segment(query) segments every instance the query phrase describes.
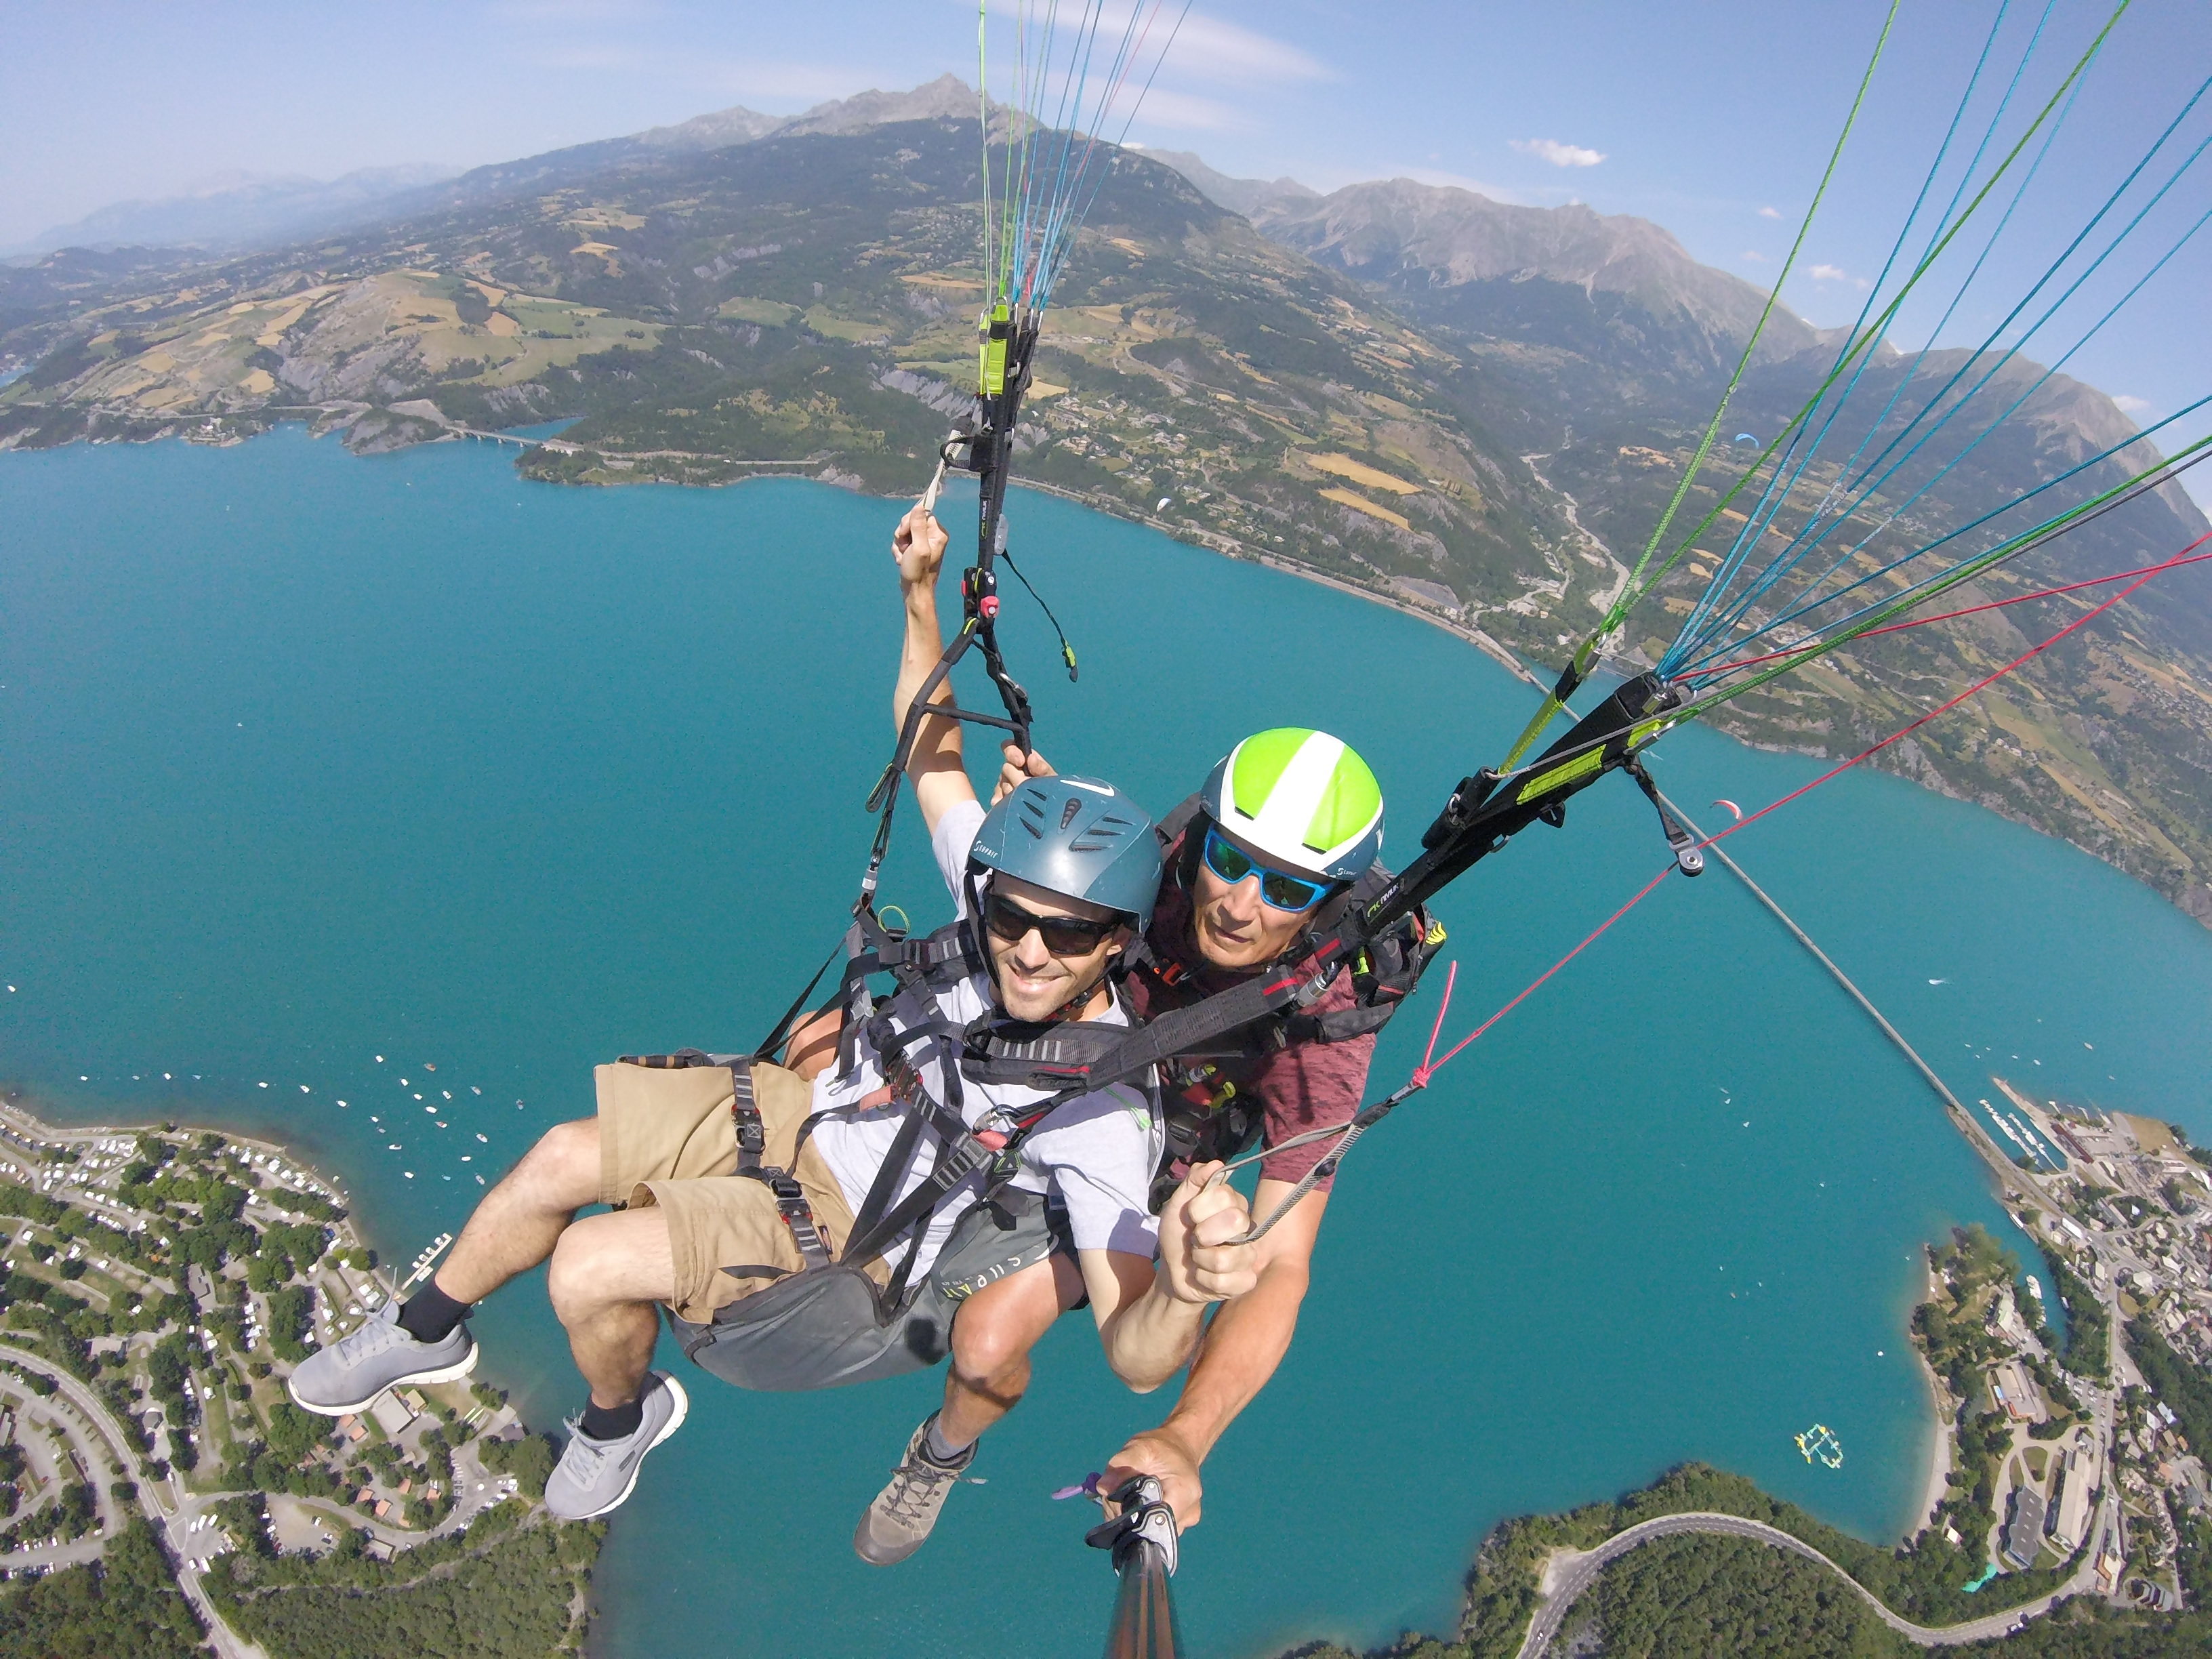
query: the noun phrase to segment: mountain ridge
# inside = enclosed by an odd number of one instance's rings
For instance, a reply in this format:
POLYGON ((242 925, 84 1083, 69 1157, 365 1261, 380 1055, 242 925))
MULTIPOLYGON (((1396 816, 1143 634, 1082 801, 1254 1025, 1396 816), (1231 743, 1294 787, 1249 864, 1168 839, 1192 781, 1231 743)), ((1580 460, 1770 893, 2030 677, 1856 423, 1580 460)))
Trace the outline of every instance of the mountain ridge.
POLYGON ((228 252, 278 239, 305 236, 348 222, 387 201, 453 176, 461 169, 440 164, 420 162, 356 169, 326 181, 301 175, 222 174, 167 198, 128 199, 106 204, 76 221, 46 229, 10 252, 10 258, 52 252, 72 246, 101 252, 125 246, 198 246, 228 252))
MULTIPOLYGON (((357 234, 216 263, 65 253, 0 276, 0 362, 28 368, 0 392, 0 448, 173 434, 224 442, 303 410, 364 452, 567 416, 579 423, 523 459, 526 476, 573 483, 730 483, 773 469, 893 494, 913 489, 973 379, 981 137, 965 86, 948 76, 915 92, 832 101, 763 132, 744 111, 483 169, 428 191, 416 211, 357 234)), ((1018 443, 1022 478, 1212 547, 1382 596, 1501 651, 1553 665, 1601 612, 1692 453, 1740 347, 1748 286, 1716 280, 1649 222, 1518 208, 1409 181, 1273 198, 1255 222, 1212 200, 1163 158, 1109 149, 1099 199, 1049 322, 1018 443)), ((2177 580, 2147 592, 2014 676, 1984 720, 1945 722, 1886 752, 1894 769, 2082 845, 2212 923, 2212 658, 2177 580)), ((1713 723, 1751 742, 1822 755, 1852 752, 2027 647, 2014 612, 1857 647, 1717 713, 1713 723)), ((1913 526, 1892 524, 1916 477, 1941 487, 1912 511, 1931 524, 1959 524, 2136 428, 2100 392, 2057 376, 2002 440, 1970 453, 1955 434, 1869 507, 1870 559, 1897 556, 1913 526)), ((2068 574, 2150 562, 2194 507, 2147 501, 1983 580, 1966 597, 2013 596, 2068 574)), ((1730 416, 1765 434, 1800 405, 1836 341, 1804 325, 1796 349, 1755 362, 1730 416)), ((1637 609, 1616 663, 1648 664, 1692 606, 1704 572, 1686 560, 1637 609)), ((1718 506, 1725 461, 1698 479, 1684 504, 1684 530, 1718 506)), ((2108 460, 2048 498, 2063 505, 2114 481, 2108 460)), ((1869 367, 1877 382, 1912 369, 1894 355, 1869 367)), ((1815 496, 1839 479, 1826 462, 1805 486, 1815 496)))

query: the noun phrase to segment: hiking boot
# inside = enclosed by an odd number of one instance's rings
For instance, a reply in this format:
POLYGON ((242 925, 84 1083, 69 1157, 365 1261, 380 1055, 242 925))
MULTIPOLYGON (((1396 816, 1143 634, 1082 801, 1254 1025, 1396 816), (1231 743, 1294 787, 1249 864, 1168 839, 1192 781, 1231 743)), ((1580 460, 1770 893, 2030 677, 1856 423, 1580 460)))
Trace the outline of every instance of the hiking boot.
POLYGON ((547 1481, 544 1498, 548 1511, 561 1521, 581 1521, 601 1516, 619 1506, 632 1494, 645 1454, 675 1433, 688 1414, 688 1397, 681 1384, 666 1373, 648 1373, 640 1401, 642 1416, 639 1428, 629 1436, 601 1442, 582 1432, 580 1412, 566 1419, 570 1437, 557 1465, 547 1481))
POLYGON ((336 1344, 320 1348, 294 1370, 286 1385, 295 1403, 309 1412, 334 1416, 364 1410, 389 1388, 453 1381, 471 1372, 477 1363, 478 1348, 464 1322, 437 1342, 421 1342, 398 1324, 401 1304, 394 1298, 362 1327, 336 1344))
POLYGON ((973 1463, 976 1446, 970 1444, 954 1464, 940 1463, 928 1453, 927 1442, 938 1417, 933 1413, 914 1433, 889 1485, 880 1492, 860 1519, 854 1537, 854 1547, 863 1560, 883 1566, 901 1562, 916 1552, 928 1539, 951 1489, 973 1463))

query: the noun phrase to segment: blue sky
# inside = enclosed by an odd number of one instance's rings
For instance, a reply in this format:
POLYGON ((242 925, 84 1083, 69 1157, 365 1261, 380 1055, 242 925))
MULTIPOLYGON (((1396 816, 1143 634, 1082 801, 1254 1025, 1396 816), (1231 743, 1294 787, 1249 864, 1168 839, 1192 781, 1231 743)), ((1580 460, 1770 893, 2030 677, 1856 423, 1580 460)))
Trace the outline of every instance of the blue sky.
MULTIPOLYGON (((973 78, 975 12, 964 0, 823 0, 802 8, 745 0, 500 0, 319 7, 229 1, 15 0, 0 10, 0 246, 124 197, 167 195, 228 171, 332 176, 356 167, 419 160, 473 166, 739 105, 782 112, 872 87, 908 87, 949 70, 973 78)), ((1701 259, 1766 285, 1784 257, 1887 8, 1875 0, 1645 4, 1199 0, 1132 135, 1241 174, 1291 174, 1324 190, 1371 177, 1412 176, 1541 206, 1576 200, 1665 224, 1701 259)), ((1861 123, 1785 297, 1816 323, 1850 321, 1887 254, 1998 11, 1999 0, 1905 0, 1861 123)), ((2134 162, 2212 67, 2212 9, 2197 0, 2135 0, 2094 69, 2039 181, 1942 338, 1978 340, 2134 162)), ((2148 422, 2212 390, 2212 230, 2205 231, 2067 365, 2148 422)), ((2212 201, 2209 154, 2027 351, 2049 362, 2212 201)), ((2088 0, 2050 0, 2047 24, 2003 131, 2014 134, 2110 12, 2088 0)), ((2011 0, 1960 156, 1978 140, 2045 1, 2011 0)), ((1924 339, 1950 289, 1904 312, 1891 337, 1909 347, 1924 339)), ((2176 161, 2212 130, 2209 95, 2166 147, 2176 161)))

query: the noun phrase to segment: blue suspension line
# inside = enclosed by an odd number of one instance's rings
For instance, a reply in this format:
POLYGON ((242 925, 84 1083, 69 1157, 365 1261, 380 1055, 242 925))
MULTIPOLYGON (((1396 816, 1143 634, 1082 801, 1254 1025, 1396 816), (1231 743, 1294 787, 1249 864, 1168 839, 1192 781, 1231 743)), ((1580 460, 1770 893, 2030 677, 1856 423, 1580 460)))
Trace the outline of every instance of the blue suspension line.
MULTIPOLYGON (((1910 557, 1921 556, 1972 531, 2114 456, 2212 403, 2210 393, 2162 420, 2089 457, 2052 478, 1927 544, 1910 557)), ((1921 578, 1898 592, 1881 598, 1839 620, 1808 631, 1814 637, 1837 632, 1872 611, 1893 605, 1900 599, 1924 588, 1983 554, 1971 554, 1921 578)), ((2002 538, 1995 549, 2027 538, 2068 516, 2063 512, 2030 529, 2002 538)), ((1837 599, 1885 574, 1878 571, 1827 597, 1837 599)), ((1765 628, 1732 642, 1732 648, 1741 649, 1768 630, 1765 628)), ((1713 653, 1681 672, 1694 675, 1713 653)))
MULTIPOLYGON (((1714 580, 1701 594, 1660 666, 1662 674, 1696 634, 1704 617, 1747 560, 1838 418, 1875 354, 1868 352, 1784 484, 1781 482, 1805 430, 1802 422, 1720 564, 1714 580)), ((1836 368, 1840 369, 1845 352, 1864 326, 1942 167, 2008 12, 2010 0, 2001 0, 1989 33, 1936 153, 1906 217, 1855 322, 1838 351, 1836 368)), ((2045 9, 1996 112, 1929 240, 1931 248, 1954 211, 2032 55, 2056 0, 2046 0, 2045 9)))
MULTIPOLYGON (((1807 636, 1807 645, 1817 641, 1825 635, 1838 635, 1838 644, 1850 637, 1841 631, 1859 620, 1880 614, 1894 615, 1919 603, 1915 595, 1927 596, 1975 577, 2045 537, 2053 527, 2067 525, 2079 510, 2079 507, 2063 510, 2028 528, 2004 537, 1983 551, 1932 572, 1897 592, 1869 603, 1838 623, 1807 636)), ((2210 394, 2149 428, 2086 461, 2050 482, 2052 485, 2111 457, 2172 422, 2212 404, 2210 394)), ((1724 684, 1726 673, 1763 665, 1747 661, 1712 674, 1711 684, 1724 684)), ((2155 487, 2155 475, 2169 465, 2164 461, 2138 476, 2135 482, 2155 487)), ((2020 503, 2018 500, 1952 533, 1960 534, 2020 503)), ((2186 455, 2212 440, 2200 440, 2177 453, 2186 455)), ((1687 673, 1696 678, 1702 671, 1692 667, 1687 673)), ((1785 652, 1800 648, 1794 645, 1783 647, 1785 652)))
MULTIPOLYGON (((2095 324, 1955 456, 1889 512, 1887 519, 1858 543, 1844 550, 1791 609, 1784 611, 1747 638, 1785 624, 1837 595, 1812 597, 1828 578, 1854 558, 1882 528, 1908 509, 1973 452, 2115 316, 2119 309, 2191 240, 2206 221, 2201 216, 2095 324)), ((2209 135, 2106 249, 2068 287, 2014 347, 2002 355, 1965 395, 1899 459, 1854 501, 1850 507, 1822 532, 1821 539, 1851 516, 1865 501, 1964 410, 2118 246, 2212 143, 2209 135)), ((1883 568, 1887 570, 1919 556, 1916 551, 1883 568)), ((1850 592, 1870 576, 1837 592, 1850 592)))
MULTIPOLYGON (((1848 520, 1876 489, 1911 459, 1938 432, 1943 429, 2013 357, 2017 356, 2033 335, 2098 267, 2124 241, 2150 210, 2193 164, 2212 138, 2201 144, 2111 244, 2073 283, 2014 346, 2002 354, 1975 385, 1905 453, 1870 483, 1864 472, 1849 486, 1856 494, 1850 506, 1808 540, 1811 522, 1798 533, 1799 546, 1783 558, 1751 592, 1739 597, 1729 608, 1740 617, 1752 602, 1768 590, 1815 548, 1824 544, 1835 529, 1848 520)), ((1882 463, 1926 416, 1940 404, 2033 298, 2053 277, 2142 171, 2207 90, 2212 90, 2212 79, 2208 79, 2118 186, 2029 291, 1968 359, 1938 388, 1930 399, 1869 465, 1868 473, 1882 463)), ((1895 510, 1901 512, 1964 459, 1997 422, 1994 423, 1895 510)), ((1864 544, 1864 541, 1842 554, 1806 590, 1808 594, 1816 591, 1864 544)), ((1745 638, 1753 640, 1782 623, 1787 617, 1777 617, 1745 638)), ((1820 600, 1801 602, 1789 616, 1800 615, 1820 600)), ((1700 641, 1698 660, 1709 659, 1712 650, 1700 641)), ((2195 227, 2181 239, 2183 242, 2194 234, 2195 227)), ((2089 331, 2102 327, 2109 315, 2089 331)), ((2067 355, 2079 349, 2080 341, 2067 355)), ((2171 250, 2159 264, 2172 257, 2171 250)))
MULTIPOLYGON (((1848 586, 1822 598, 1799 605, 1796 609, 1778 617, 1768 627, 1778 628, 1790 623, 1820 605, 1842 598, 1846 594, 1873 581, 1879 580, 1884 575, 1923 556, 1927 550, 1918 550, 1875 571, 1848 586)), ((2209 220, 2212 220, 2212 209, 2208 209, 2191 228, 2191 232, 2154 266, 2152 270, 2130 288, 2127 295, 2122 297, 2099 323, 2099 328, 2131 299, 2134 295, 2180 248, 2209 220)), ((2034 392, 2041 387, 2057 370, 2059 365, 2054 364, 2051 369, 2047 371, 2008 409, 2004 416, 1999 416, 1999 423, 2020 407, 2034 392)), ((1995 510, 1977 523, 1984 522, 1989 518, 1998 516, 2027 499, 2024 495, 1995 510)), ((2129 447, 2146 434, 2139 434, 2135 437, 2129 439, 2105 452, 2104 456, 2108 457, 2129 447)), ((1824 623, 1811 630, 1816 634, 1832 632, 1838 624, 1832 623, 1824 623)), ((2073 477, 2073 471, 2069 471, 2063 477, 2073 477)), ((2082 343, 2086 343, 2088 336, 2085 336, 2082 343)), ((2060 358, 2060 364, 2064 362, 2066 358, 2060 358)), ((2070 349, 2067 356, 2074 355, 2070 349)), ((1900 506, 1899 513, 1905 508, 1900 506)), ((1976 444, 1981 441, 1978 437, 1976 444)), ((2074 471, 2081 470, 2076 467, 2074 471)), ((1747 637, 1755 638, 1756 635, 1747 637)), ((1989 435, 1986 432, 1982 436, 1989 435)), ((1991 430, 1995 429, 1994 422, 1991 430)))
MULTIPOLYGON (((2101 52, 2102 40, 2094 44, 2088 59, 2027 174, 2016 190, 1998 223, 1937 323, 1929 331, 1925 344, 1913 358, 1886 404, 1844 466, 1844 473, 1856 464, 1894 408, 1940 333, 1970 289, 2041 168, 2101 52)), ((1814 532, 1839 491, 1834 486, 1784 547, 1773 565, 1729 605, 1728 614, 1716 623, 1707 622, 1698 640, 1677 641, 1681 649, 1670 654, 1675 665, 1721 639, 1725 631, 1737 624, 1754 604, 1780 583, 1825 537, 1814 538, 1814 532)), ((1954 197, 1953 208, 1968 182, 1983 151, 1978 149, 1977 156, 1954 197)), ((2008 103, 2027 64, 2024 58, 2005 97, 2008 103)), ((1852 380, 1854 386, 1873 358, 1870 351, 1852 380)), ((1832 574, 1832 568, 1807 586, 1809 592, 1832 574)), ((1990 130, 1992 133, 2004 110, 2002 104, 1990 130)), ((2036 38, 2039 40, 2043 26, 2039 21, 2036 38)))

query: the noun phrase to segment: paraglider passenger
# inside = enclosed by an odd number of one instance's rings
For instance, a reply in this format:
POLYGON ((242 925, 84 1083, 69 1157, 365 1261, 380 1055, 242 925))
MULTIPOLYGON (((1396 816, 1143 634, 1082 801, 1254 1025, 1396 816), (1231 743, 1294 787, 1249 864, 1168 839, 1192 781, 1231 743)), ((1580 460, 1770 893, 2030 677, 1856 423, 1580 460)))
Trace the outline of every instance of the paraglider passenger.
MULTIPOLYGON (((298 1405, 328 1415, 363 1409, 387 1389, 463 1376, 479 1358, 465 1322, 471 1305, 534 1265, 549 1263, 547 1290, 590 1393, 545 1492, 547 1508, 562 1520, 602 1516, 628 1498, 646 1454, 677 1431, 689 1407, 680 1382, 649 1367, 664 1305, 693 1358, 715 1373, 753 1387, 809 1388, 915 1369, 943 1356, 952 1317, 972 1291, 1012 1267, 1062 1260, 1089 1302, 1109 1365, 1133 1389, 1156 1388, 1185 1363, 1200 1337, 1205 1308, 1254 1285, 1244 1201, 1199 1166, 1154 1219, 1147 1199, 1163 1142, 1156 1091, 1116 1084, 1022 1120, 1023 1110, 1053 1097, 1023 1085, 961 1081, 941 1034, 982 1018, 1129 1023, 1115 969, 1150 917, 1161 872, 1152 820, 1110 785, 1080 778, 1035 780, 985 811, 961 766, 956 721, 927 720, 908 768, 939 867, 961 914, 927 981, 911 980, 854 1034, 854 1060, 812 1080, 744 1057, 685 1054, 597 1068, 598 1115, 554 1127, 482 1201, 444 1264, 420 1291, 300 1365, 289 1382, 298 1405), (975 1165, 884 1248, 853 1260, 846 1247, 930 1197, 932 1170, 960 1171, 963 1152, 975 1165)), ((985 1425, 951 1413, 932 1416, 911 1437, 883 1539, 864 1522, 859 1547, 896 1559, 901 1517, 934 1516, 985 1425)), ((945 533, 919 509, 902 524, 894 546, 908 591, 942 559, 945 533)), ((903 666, 893 706, 901 722, 933 656, 903 666)))
MULTIPOLYGON (((1383 798, 1372 770, 1351 747, 1322 732, 1284 727, 1246 738, 1156 834, 1164 848, 1162 880, 1146 934, 1149 957, 1127 975, 1127 990, 1140 1017, 1150 1019, 1290 961, 1354 898, 1389 878, 1381 863, 1383 798)), ((1304 1133, 1347 1122, 1359 1110, 1377 1030, 1413 986, 1443 933, 1419 912, 1372 948, 1364 973, 1342 972, 1303 1023, 1250 1043, 1251 1053, 1184 1069, 1164 1101, 1169 1128, 1154 1202, 1183 1188, 1184 1179, 1256 1144, 1270 1149, 1304 1133)), ((1139 1474, 1158 1476, 1181 1527, 1199 1521, 1202 1491, 1199 1468, 1212 1445, 1273 1375, 1292 1337, 1331 1182, 1314 1184, 1253 1248, 1254 1288, 1226 1303, 1213 1319, 1176 1406, 1159 1428, 1133 1437, 1107 1465, 1107 1490, 1139 1474)), ((1060 1314, 1080 1305, 1086 1285, 1062 1255, 1007 1276, 970 1297, 955 1326, 940 1431, 968 1445, 1022 1398, 1030 1379, 1030 1351, 1060 1314)), ((909 1501, 902 1469, 862 1517, 855 1547, 872 1563, 904 1559, 925 1541, 938 1508, 909 1501)), ((935 559, 904 561, 908 629, 902 657, 909 670, 939 657, 935 559)), ((1262 1163, 1254 1211, 1269 1215, 1329 1152, 1326 1141, 1269 1154, 1262 1163)), ((1002 801, 1054 774, 1042 757, 1008 746, 997 793, 1002 801)), ((823 1040, 818 1029, 793 1037, 793 1053, 823 1040)))

